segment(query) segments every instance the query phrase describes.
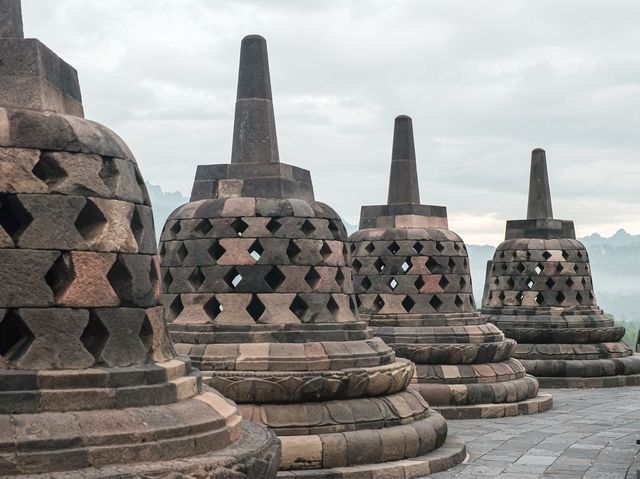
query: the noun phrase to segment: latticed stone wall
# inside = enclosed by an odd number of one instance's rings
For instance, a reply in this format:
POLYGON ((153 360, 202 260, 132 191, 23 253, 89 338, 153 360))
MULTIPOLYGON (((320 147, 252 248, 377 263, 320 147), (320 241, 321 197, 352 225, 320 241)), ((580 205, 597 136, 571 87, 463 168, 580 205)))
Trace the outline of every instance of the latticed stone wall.
POLYGON ((352 265, 354 273, 354 283, 360 311, 366 315, 433 315, 452 313, 475 313, 475 308, 467 252, 464 242, 454 233, 445 229, 410 229, 381 230, 379 235, 367 233, 371 240, 362 240, 357 232, 352 237, 352 265))
POLYGON ((551 308, 582 309, 592 309, 596 307, 588 255, 585 248, 579 241, 567 238, 559 239, 533 239, 526 238, 505 241, 499 246, 487 273, 487 277, 484 307, 488 309, 499 308, 506 313, 511 306, 522 312, 522 308, 530 308, 534 310, 547 310, 551 308))
POLYGON ((287 200, 244 198, 228 198, 193 202, 177 210, 167 222, 161 237, 161 273, 164 289, 163 301, 168 307, 168 320, 177 324, 183 321, 234 325, 271 324, 293 324, 354 321, 355 305, 350 293, 353 289, 351 271, 347 264, 347 250, 343 242, 346 232, 337 214, 325 206, 314 203, 315 209, 302 200, 287 200))
POLYGON ((98 366, 124 366, 173 357, 166 339, 155 336, 164 334, 162 311, 158 308, 159 276, 151 208, 145 187, 134 161, 118 143, 97 126, 83 128, 102 140, 93 145, 85 144, 67 151, 58 150, 64 141, 78 140, 73 133, 74 121, 59 117, 49 117, 33 112, 3 111, 11 125, 11 137, 7 143, 16 147, 0 147, 0 262, 4 265, 0 272, 0 347, 1 367, 28 369, 59 369, 98 366), (46 120, 68 134, 55 138, 47 137, 54 129, 42 131, 46 120), (42 148, 28 148, 21 145, 36 145, 42 148))

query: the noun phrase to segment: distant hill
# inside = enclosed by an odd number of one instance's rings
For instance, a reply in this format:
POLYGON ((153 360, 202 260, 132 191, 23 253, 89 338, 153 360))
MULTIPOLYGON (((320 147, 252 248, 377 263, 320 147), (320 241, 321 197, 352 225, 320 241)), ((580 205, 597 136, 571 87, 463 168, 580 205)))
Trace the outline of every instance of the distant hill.
MULTIPOLYGON (((596 232, 579 240, 587 247, 594 279, 595 292, 599 305, 631 330, 640 326, 640 235, 632 235, 621 229, 607 239, 596 232)), ((158 238, 167 217, 175 208, 189 201, 187 197, 178 192, 164 192, 160 186, 146 183, 154 210, 156 230, 158 238)), ((470 260, 472 279, 476 303, 480 305, 487 261, 492 258, 495 250, 494 246, 467 244, 470 260)), ((357 230, 357 226, 344 222, 349 235, 357 230)))

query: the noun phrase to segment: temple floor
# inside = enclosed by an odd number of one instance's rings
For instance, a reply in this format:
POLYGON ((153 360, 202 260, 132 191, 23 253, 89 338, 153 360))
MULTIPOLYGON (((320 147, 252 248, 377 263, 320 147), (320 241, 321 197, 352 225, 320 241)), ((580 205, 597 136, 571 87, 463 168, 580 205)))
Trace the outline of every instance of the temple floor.
POLYGON ((526 479, 532 478, 593 479, 635 479, 640 467, 640 446, 635 443, 640 439, 640 386, 610 389, 540 389, 554 395, 554 406, 552 410, 536 415, 528 415, 488 420, 448 420, 449 432, 466 442, 468 456, 466 462, 446 471, 428 476, 435 479, 474 478, 526 479))

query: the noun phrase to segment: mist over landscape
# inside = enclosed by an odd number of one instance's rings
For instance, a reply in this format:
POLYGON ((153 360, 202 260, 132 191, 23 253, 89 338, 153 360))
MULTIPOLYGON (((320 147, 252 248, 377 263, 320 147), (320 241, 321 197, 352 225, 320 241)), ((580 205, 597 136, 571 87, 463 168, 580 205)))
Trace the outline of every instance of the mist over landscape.
MULTIPOLYGON (((637 302, 640 295, 640 257, 640 236, 627 233, 624 229, 620 229, 613 236, 606 238, 595 232, 586 237, 578 238, 587 248, 589 254, 596 297, 600 307, 613 316, 619 324, 628 328, 625 339, 634 346, 640 324, 640 317, 638 313, 637 302)), ((154 210, 155 225, 158 238, 165 220, 174 209, 189 201, 188 197, 179 192, 164 192, 161 187, 146 182, 154 210)), ((495 245, 476 245, 467 243, 476 303, 481 303, 486 263, 493 257, 495 245)), ((344 221, 350 235, 358 226, 344 221)), ((455 223, 449 226, 455 231, 455 223)))

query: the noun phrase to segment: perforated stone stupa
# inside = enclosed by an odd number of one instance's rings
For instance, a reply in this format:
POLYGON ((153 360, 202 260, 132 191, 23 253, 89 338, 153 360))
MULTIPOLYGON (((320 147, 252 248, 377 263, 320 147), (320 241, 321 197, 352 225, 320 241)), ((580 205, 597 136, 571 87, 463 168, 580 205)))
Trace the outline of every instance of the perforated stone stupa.
POLYGON ((376 338, 356 314, 350 268, 347 262, 346 232, 338 214, 325 204, 315 201, 309 171, 279 162, 266 44, 263 38, 252 34, 242 41, 231 163, 198 166, 190 203, 180 206, 168 219, 161 237, 161 273, 164 304, 168 305, 169 327, 178 351, 189 355, 211 385, 237 402, 244 416, 268 426, 282 438, 283 456, 283 477, 393 477, 412 478, 446 468, 464 458, 464 445, 447 439, 446 421, 431 409, 418 393, 406 390, 414 373, 410 361, 396 359, 393 350, 376 338))
POLYGON ((152 214, 147 193, 135 160, 125 143, 105 126, 84 119, 76 71, 36 39, 23 39, 19 0, 0 0, 0 123, 0 388, 0 476, 30 478, 223 478, 274 478, 280 453, 277 437, 262 427, 242 419, 235 405, 210 388, 203 389, 200 376, 191 368, 188 359, 176 357, 163 320, 163 308, 158 305, 159 277, 152 214))
POLYGON ((545 151, 540 148, 532 151, 527 220, 507 220, 505 241, 499 245, 492 261, 488 262, 482 311, 509 337, 519 341, 514 356, 520 359, 528 372, 536 376, 544 387, 604 387, 640 384, 640 357, 622 339, 626 329, 616 325, 597 305, 594 293, 588 254, 583 244, 576 240, 573 221, 553 219, 545 151))
POLYGON ((538 395, 538 381, 526 373, 519 361, 511 357, 516 345, 475 309, 466 245, 460 237, 448 228, 446 207, 426 205, 420 203, 411 117, 399 116, 395 121, 388 201, 386 205, 361 207, 360 230, 351 236, 351 261, 360 314, 368 319, 376 334, 395 350, 397 355, 416 362, 416 388, 428 402, 448 418, 479 418, 534 413, 551 408, 552 402, 550 395, 538 395))

